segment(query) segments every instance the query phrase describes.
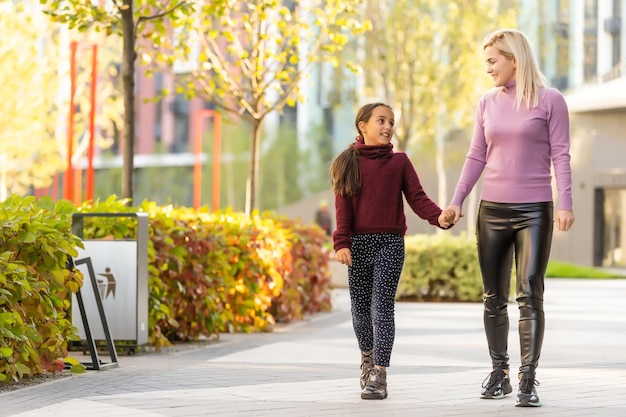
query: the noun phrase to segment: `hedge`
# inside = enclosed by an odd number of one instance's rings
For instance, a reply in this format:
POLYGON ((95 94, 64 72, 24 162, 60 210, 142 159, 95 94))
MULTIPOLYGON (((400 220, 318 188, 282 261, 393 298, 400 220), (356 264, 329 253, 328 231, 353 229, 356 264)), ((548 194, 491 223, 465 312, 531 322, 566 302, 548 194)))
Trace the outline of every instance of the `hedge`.
POLYGON ((3 202, 0 211, 0 307, 0 381, 11 380, 16 381, 26 376, 64 369, 66 361, 72 363, 74 372, 80 372, 83 368, 74 360, 68 358, 68 341, 78 339, 68 313, 70 305, 69 293, 77 291, 82 284, 82 274, 76 270, 71 271, 66 268, 68 257, 77 255, 76 247, 82 247, 80 240, 70 232, 71 227, 70 216, 74 208, 69 202, 61 201, 55 203, 49 198, 20 197, 14 196, 3 202))
MULTIPOLYGON (((331 280, 328 263, 330 254, 325 245, 327 239, 323 231, 317 227, 270 213, 254 213, 250 216, 229 210, 210 212, 208 208, 194 209, 145 202, 134 208, 115 196, 76 208, 66 201, 54 202, 48 198, 21 197, 15 196, 0 204, 0 242, 3 248, 0 254, 0 381, 15 380, 43 372, 61 370, 68 362, 76 373, 85 369, 68 354, 68 343, 79 339, 70 317, 71 293, 80 289, 83 277, 79 270, 67 268, 69 257, 75 257, 83 242, 71 233, 71 217, 74 212, 124 212, 143 211, 149 214, 148 282, 149 290, 149 344, 157 347, 168 345, 173 341, 217 337, 223 332, 270 331, 275 323, 301 319, 305 314, 331 310, 331 280)), ((132 218, 85 217, 83 231, 85 239, 122 239, 136 237, 136 224, 132 218)))
POLYGON ((475 239, 464 234, 460 236, 454 236, 445 232, 431 235, 415 235, 407 236, 405 240, 406 252, 405 261, 398 288, 397 295, 397 300, 428 301, 449 301, 472 302, 482 301, 482 284, 475 239))

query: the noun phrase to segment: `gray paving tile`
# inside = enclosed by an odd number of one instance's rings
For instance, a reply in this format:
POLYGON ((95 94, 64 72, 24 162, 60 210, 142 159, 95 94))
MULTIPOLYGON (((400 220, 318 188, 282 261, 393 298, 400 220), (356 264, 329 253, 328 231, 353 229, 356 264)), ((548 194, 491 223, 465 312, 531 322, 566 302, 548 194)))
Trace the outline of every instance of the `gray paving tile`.
MULTIPOLYGON (((317 314, 303 321, 279 328, 271 334, 247 334, 223 335, 220 341, 197 349, 176 353, 121 356, 119 368, 70 377, 19 390, 0 394, 0 416, 39 417, 101 417, 124 416, 134 417, 253 416, 324 417, 346 415, 398 417, 509 416, 587 416, 626 417, 626 281, 548 280, 546 284, 546 334, 538 376, 543 407, 531 410, 514 408, 514 394, 502 400, 482 400, 478 398, 479 387, 489 371, 489 361, 482 326, 482 308, 480 304, 398 303, 396 309, 396 342, 388 377, 390 397, 383 401, 364 401, 359 398, 359 354, 351 326, 348 297, 345 288, 334 291, 334 312, 317 314)), ((516 330, 517 308, 511 303, 510 357, 513 370, 520 364, 516 330)))

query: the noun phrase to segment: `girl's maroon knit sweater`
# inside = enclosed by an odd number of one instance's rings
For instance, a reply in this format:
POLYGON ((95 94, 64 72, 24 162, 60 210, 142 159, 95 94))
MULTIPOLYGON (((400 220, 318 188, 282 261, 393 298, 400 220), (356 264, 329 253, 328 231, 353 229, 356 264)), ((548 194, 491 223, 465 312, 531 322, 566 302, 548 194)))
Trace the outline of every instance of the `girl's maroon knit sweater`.
POLYGON ((414 212, 420 217, 433 225, 438 226, 438 218, 443 210, 428 197, 423 189, 415 169, 405 153, 393 152, 393 144, 369 146, 357 142, 355 146, 359 152, 359 166, 361 178, 361 189, 356 196, 335 196, 336 216, 336 229, 333 235, 335 251, 344 248, 351 248, 351 236, 357 234, 386 233, 405 234, 407 229, 402 194, 414 212))

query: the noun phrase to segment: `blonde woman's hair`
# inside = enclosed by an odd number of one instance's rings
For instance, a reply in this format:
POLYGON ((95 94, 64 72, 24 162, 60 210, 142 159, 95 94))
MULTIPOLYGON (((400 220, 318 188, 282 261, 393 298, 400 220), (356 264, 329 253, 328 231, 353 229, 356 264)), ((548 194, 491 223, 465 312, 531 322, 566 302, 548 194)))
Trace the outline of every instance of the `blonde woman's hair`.
POLYGON ((518 111, 523 101, 528 109, 538 106, 540 90, 546 85, 546 81, 545 77, 541 72, 538 67, 529 42, 525 35, 520 30, 505 28, 496 31, 488 35, 483 42, 483 49, 489 46, 495 47, 507 60, 515 59, 516 63, 516 103, 518 111))

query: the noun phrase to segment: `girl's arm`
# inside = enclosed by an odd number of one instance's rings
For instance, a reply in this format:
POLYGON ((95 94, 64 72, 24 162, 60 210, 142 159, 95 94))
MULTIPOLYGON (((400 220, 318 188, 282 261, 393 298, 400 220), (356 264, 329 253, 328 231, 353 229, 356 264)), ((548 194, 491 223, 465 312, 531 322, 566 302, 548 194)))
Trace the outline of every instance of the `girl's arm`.
POLYGON ((405 154, 401 154, 405 159, 403 185, 403 193, 409 205, 416 214, 421 218, 428 221, 432 225, 444 228, 440 225, 439 220, 442 210, 435 202, 431 200, 424 190, 422 186, 417 173, 413 165, 405 154))
POLYGON ((351 249, 351 240, 350 240, 353 222, 353 217, 352 198, 349 196, 343 196, 335 195, 336 223, 336 228, 333 234, 333 239, 334 249, 336 252, 344 248, 351 249))

